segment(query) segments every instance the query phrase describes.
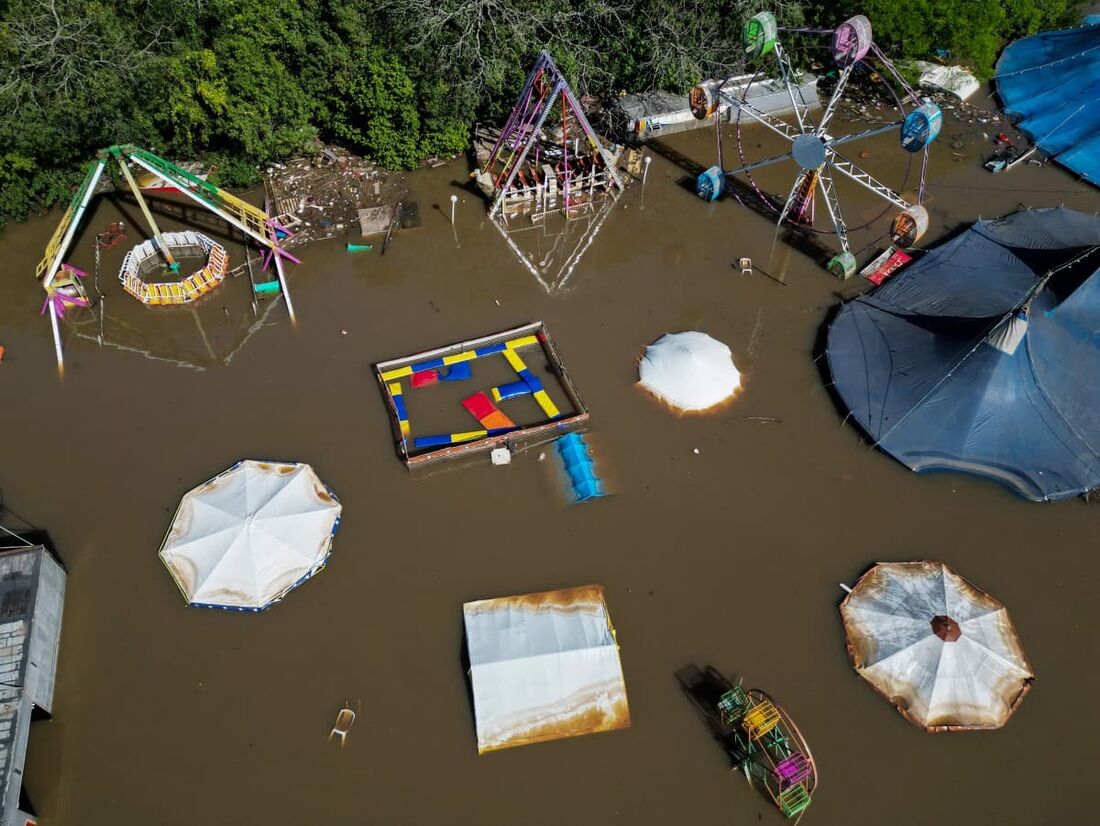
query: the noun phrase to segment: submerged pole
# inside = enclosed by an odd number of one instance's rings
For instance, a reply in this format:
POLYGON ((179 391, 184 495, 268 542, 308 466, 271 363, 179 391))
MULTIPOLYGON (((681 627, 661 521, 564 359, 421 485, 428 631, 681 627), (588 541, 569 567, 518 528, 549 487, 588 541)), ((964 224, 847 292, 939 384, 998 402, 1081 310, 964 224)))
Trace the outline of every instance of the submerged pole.
POLYGON ((273 257, 277 275, 282 293, 286 303, 291 321, 292 327, 296 328, 296 318, 290 295, 288 290, 282 261, 281 252, 276 245, 273 251, 273 257))
POLYGON ((450 197, 451 203, 451 215, 452 233, 457 247, 460 244, 457 236, 457 227, 455 223, 455 209, 458 199, 457 195, 452 194, 450 197))
POLYGON ((63 377, 64 373, 64 360, 56 308, 52 295, 48 300, 49 310, 52 330, 55 346, 55 351, 59 377, 63 377))
POLYGON ((252 270, 250 251, 246 242, 243 246, 245 254, 247 272, 249 279, 251 291, 251 305, 253 312, 255 318, 258 314, 258 306, 256 296, 256 286, 252 270))

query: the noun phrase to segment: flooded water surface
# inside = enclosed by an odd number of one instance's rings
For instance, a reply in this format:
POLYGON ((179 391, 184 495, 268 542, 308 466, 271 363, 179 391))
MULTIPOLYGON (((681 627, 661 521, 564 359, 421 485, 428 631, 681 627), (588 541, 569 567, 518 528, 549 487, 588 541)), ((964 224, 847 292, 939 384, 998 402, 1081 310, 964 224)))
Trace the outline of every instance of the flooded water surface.
MULTIPOLYGON (((67 373, 59 383, 34 268, 58 215, 6 229, 0 295, 2 492, 10 509, 50 532, 69 574, 54 719, 33 725, 25 784, 43 824, 560 824, 781 823, 781 815, 736 774, 676 682, 682 666, 710 664, 778 697, 813 747, 821 783, 804 823, 855 826, 950 824, 1062 824, 1094 820, 1085 772, 1099 724, 1090 640, 1099 620, 1096 504, 1033 505, 986 481, 959 475, 918 476, 867 445, 835 406, 814 356, 829 310, 861 288, 825 273, 830 238, 811 256, 776 240, 773 220, 731 200, 706 205, 681 184, 691 164, 713 164, 712 133, 672 137, 654 157, 645 190, 633 185, 608 218, 560 293, 549 295, 486 218, 484 203, 460 188, 467 171, 460 162, 409 177, 424 226, 395 233, 387 252, 347 253, 342 239, 304 247, 289 284, 300 324, 293 330, 282 303, 251 307, 247 274, 231 280, 194 310, 144 308, 121 290, 115 273, 128 244, 141 240, 134 205, 99 199, 69 261, 93 273, 93 236, 121 217, 131 238, 103 255, 99 276, 107 313, 74 312, 65 325, 67 373), (550 448, 534 448, 499 469, 487 461, 413 476, 398 458, 373 363, 543 320, 589 411, 598 471, 614 484, 615 496, 567 507, 550 448), (941 559, 1007 604, 1038 680, 1013 719, 999 732, 930 735, 910 725, 851 670, 837 610, 842 591, 876 560, 941 559), (464 601, 601 583, 619 639, 633 726, 628 730, 478 755, 462 654, 464 601), (265 614, 243 615, 187 607, 156 554, 181 494, 244 457, 308 461, 343 502, 343 520, 328 567, 265 614), (646 343, 680 330, 701 330, 730 345, 744 381, 738 398, 710 416, 676 416, 637 388, 637 363, 646 343), (361 703, 361 715, 342 750, 325 739, 344 700, 361 703), (766 271, 743 277, 733 264, 744 255, 766 271), (452 192, 461 194, 453 231, 448 216, 452 192)), ((1096 194, 1056 168, 1023 167, 995 178, 970 154, 961 161, 938 143, 929 176, 930 241, 963 224, 1029 204, 1095 210, 1096 194)), ((870 143, 867 167, 885 179, 900 154, 888 136, 870 143)), ((874 201, 848 186, 841 193, 853 226, 877 215, 874 201)), ((885 219, 852 236, 863 261, 886 230, 885 219)), ((773 167, 759 181, 774 192, 790 188, 791 167, 773 167)), ((206 226, 239 265, 242 243, 206 226)))

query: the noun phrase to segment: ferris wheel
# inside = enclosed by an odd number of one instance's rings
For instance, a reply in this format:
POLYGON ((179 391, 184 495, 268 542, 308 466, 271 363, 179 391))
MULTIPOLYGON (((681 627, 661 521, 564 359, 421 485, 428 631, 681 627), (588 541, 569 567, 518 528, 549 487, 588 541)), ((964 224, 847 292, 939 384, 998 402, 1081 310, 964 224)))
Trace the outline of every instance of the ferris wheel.
POLYGON ((787 221, 803 230, 835 234, 840 252, 827 263, 830 271, 845 279, 857 270, 857 261, 849 246, 849 233, 856 228, 846 224, 834 179, 834 173, 861 186, 885 203, 881 213, 862 227, 894 210, 889 237, 896 247, 910 247, 925 233, 929 215, 922 205, 930 145, 942 127, 942 113, 935 103, 921 100, 873 41, 870 21, 863 15, 854 16, 835 29, 780 29, 773 14, 764 11, 747 20, 742 30, 742 41, 749 56, 757 59, 771 54, 778 65, 778 83, 789 98, 794 121, 793 125, 756 105, 763 71, 757 72, 748 83, 731 92, 722 84, 701 84, 691 90, 689 101, 693 115, 701 121, 713 115, 717 124, 724 109, 736 122, 739 166, 728 170, 723 168, 720 132, 718 146, 718 163, 698 176, 695 192, 704 200, 715 201, 725 190, 728 177, 742 175, 767 206, 778 213, 777 226, 787 221), (829 128, 856 67, 867 66, 873 56, 901 116, 898 121, 846 135, 834 136, 829 128), (915 203, 905 200, 896 190, 878 180, 843 155, 848 145, 894 130, 900 131, 900 148, 911 157, 922 152, 915 203), (790 59, 779 40, 779 32, 814 37, 831 37, 831 57, 839 72, 835 88, 816 121, 798 81, 790 59), (750 161, 746 156, 740 130, 751 122, 759 124, 789 143, 789 149, 779 155, 750 161), (798 169, 785 201, 779 202, 766 196, 751 175, 753 170, 790 160, 798 169), (815 199, 819 190, 827 216, 815 216, 815 199), (901 91, 886 82, 888 76, 901 91))

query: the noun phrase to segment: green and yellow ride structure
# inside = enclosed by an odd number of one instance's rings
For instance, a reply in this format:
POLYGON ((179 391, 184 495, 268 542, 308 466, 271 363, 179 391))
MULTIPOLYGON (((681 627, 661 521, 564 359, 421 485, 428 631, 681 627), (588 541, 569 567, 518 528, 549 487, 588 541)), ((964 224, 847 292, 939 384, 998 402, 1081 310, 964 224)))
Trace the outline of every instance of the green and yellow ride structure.
MULTIPOLYGON (((93 198, 103 172, 112 162, 116 163, 148 226, 153 245, 170 271, 178 273, 180 266, 172 253, 172 245, 166 242, 133 175, 131 166, 142 169, 222 219, 265 250, 264 265, 274 264, 276 280, 271 282, 272 292, 276 283, 285 301, 291 321, 295 322, 294 308, 287 288, 284 260, 301 263, 282 247, 282 241, 291 234, 267 213, 208 181, 142 148, 129 144, 109 146, 98 151, 94 160, 86 166, 84 176, 47 245, 35 274, 47 296, 42 314, 49 314, 53 333, 59 374, 63 374, 64 362, 59 325, 59 321, 68 307, 86 307, 91 305, 81 280, 82 272, 64 263, 70 247, 93 198)), ((166 305, 191 300, 195 291, 181 290, 165 292, 164 300, 146 302, 152 305, 166 305)))

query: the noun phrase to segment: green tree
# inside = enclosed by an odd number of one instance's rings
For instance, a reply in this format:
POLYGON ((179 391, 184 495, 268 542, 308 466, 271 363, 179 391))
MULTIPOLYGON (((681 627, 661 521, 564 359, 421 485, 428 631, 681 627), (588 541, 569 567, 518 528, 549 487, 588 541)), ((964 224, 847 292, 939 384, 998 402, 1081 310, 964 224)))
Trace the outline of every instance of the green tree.
POLYGON ((351 59, 334 77, 333 92, 329 100, 328 121, 333 137, 360 150, 380 164, 392 168, 406 168, 415 165, 420 159, 420 120, 417 108, 414 84, 397 58, 380 47, 371 46, 354 50, 350 55, 351 59))
POLYGON ((817 26, 834 27, 847 17, 861 12, 871 20, 875 40, 893 56, 926 59, 936 56, 937 50, 946 51, 952 60, 968 64, 982 77, 990 77, 999 52, 1011 40, 1057 26, 1064 22, 1074 4, 1068 0, 915 0, 902 4, 889 0, 847 0, 839 6, 819 0, 808 7, 808 15, 817 26))

